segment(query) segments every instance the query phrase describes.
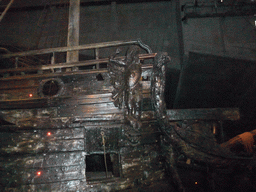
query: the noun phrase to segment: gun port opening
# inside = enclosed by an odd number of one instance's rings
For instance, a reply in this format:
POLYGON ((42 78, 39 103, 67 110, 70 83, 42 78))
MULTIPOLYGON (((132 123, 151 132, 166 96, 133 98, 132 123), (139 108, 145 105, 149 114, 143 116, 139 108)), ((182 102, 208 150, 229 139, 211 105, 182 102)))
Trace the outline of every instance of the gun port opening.
POLYGON ((97 180, 102 180, 111 178, 116 177, 120 177, 119 164, 119 159, 117 154, 112 154, 108 153, 107 153, 105 158, 104 155, 105 154, 95 154, 86 156, 86 177, 88 181, 97 180))

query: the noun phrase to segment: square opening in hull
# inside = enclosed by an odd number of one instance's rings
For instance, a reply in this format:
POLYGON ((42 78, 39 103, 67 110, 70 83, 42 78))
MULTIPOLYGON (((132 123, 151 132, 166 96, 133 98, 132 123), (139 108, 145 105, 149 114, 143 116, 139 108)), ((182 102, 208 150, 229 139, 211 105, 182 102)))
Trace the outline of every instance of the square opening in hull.
POLYGON ((95 154, 86 156, 86 176, 87 180, 98 180, 107 179, 115 177, 120 177, 119 162, 118 154, 108 153, 106 155, 102 154, 95 154))

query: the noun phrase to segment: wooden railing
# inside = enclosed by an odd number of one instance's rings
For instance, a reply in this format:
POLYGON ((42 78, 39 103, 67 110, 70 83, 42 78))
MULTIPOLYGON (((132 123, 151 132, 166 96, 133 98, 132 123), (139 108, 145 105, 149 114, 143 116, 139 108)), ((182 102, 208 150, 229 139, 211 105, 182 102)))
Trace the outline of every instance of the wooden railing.
MULTIPOLYGON (((132 45, 137 45, 146 51, 147 54, 143 54, 139 55, 140 59, 144 60, 145 59, 149 59, 154 57, 155 55, 152 51, 149 46, 145 44, 139 39, 135 40, 123 41, 117 41, 98 43, 82 45, 70 47, 61 47, 44 49, 38 50, 34 50, 22 52, 10 53, 0 55, 0 60, 2 59, 15 58, 15 64, 13 68, 5 69, 0 69, 0 74, 4 74, 9 73, 17 74, 23 72, 33 72, 37 73, 37 71, 51 70, 52 71, 57 70, 59 71, 64 68, 71 68, 72 70, 77 67, 94 65, 95 69, 99 69, 101 64, 108 62, 108 58, 100 58, 100 49, 103 48, 123 46, 132 45), (80 51, 82 50, 94 50, 95 54, 95 59, 81 61, 68 63, 67 62, 63 63, 55 63, 56 53, 72 51, 80 51), (51 54, 51 64, 39 65, 34 65, 27 67, 18 67, 19 58, 28 56, 43 55, 46 54, 51 54)), ((125 58, 120 56, 119 58, 125 58)))

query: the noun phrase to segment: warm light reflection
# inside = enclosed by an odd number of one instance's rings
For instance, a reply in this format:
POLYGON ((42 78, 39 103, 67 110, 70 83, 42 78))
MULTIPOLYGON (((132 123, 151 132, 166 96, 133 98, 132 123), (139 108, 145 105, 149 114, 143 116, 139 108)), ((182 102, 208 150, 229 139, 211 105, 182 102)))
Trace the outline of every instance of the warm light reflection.
POLYGON ((38 171, 37 174, 37 176, 40 176, 42 172, 40 171, 38 171))
POLYGON ((47 132, 47 136, 51 136, 51 132, 47 132))
POLYGON ((33 94, 29 94, 29 97, 33 97, 33 94))
POLYGON ((197 183, 199 182, 195 182, 195 185, 199 184, 197 183))

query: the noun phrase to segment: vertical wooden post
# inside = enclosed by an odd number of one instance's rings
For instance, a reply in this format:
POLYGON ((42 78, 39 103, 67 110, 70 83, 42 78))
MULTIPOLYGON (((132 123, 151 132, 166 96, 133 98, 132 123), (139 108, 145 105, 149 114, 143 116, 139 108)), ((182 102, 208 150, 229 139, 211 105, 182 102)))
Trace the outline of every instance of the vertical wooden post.
MULTIPOLYGON (((95 51, 95 57, 98 61, 99 57, 99 48, 96 48, 95 51)), ((99 63, 96 64, 96 69, 99 69, 99 63)))
MULTIPOLYGON (((7 6, 6 6, 5 10, 1 13, 0 18, 0 23, 1 21, 10 7, 14 1, 15 0, 11 0, 7 6)), ((0 1, 1 3, 1 0, 0 1)))
MULTIPOLYGON (((78 46, 79 44, 79 37, 80 11, 80 0, 70 0, 69 13, 69 20, 68 29, 67 46, 69 47, 74 46, 78 46)), ((68 51, 67 53, 67 57, 66 61, 67 63, 80 61, 79 60, 79 51, 68 51)))
POLYGON ((175 6, 175 14, 176 20, 177 32, 178 40, 179 50, 180 64, 181 70, 183 66, 184 52, 184 46, 183 35, 182 28, 181 13, 180 2, 179 0, 175 0, 174 2, 175 6))

